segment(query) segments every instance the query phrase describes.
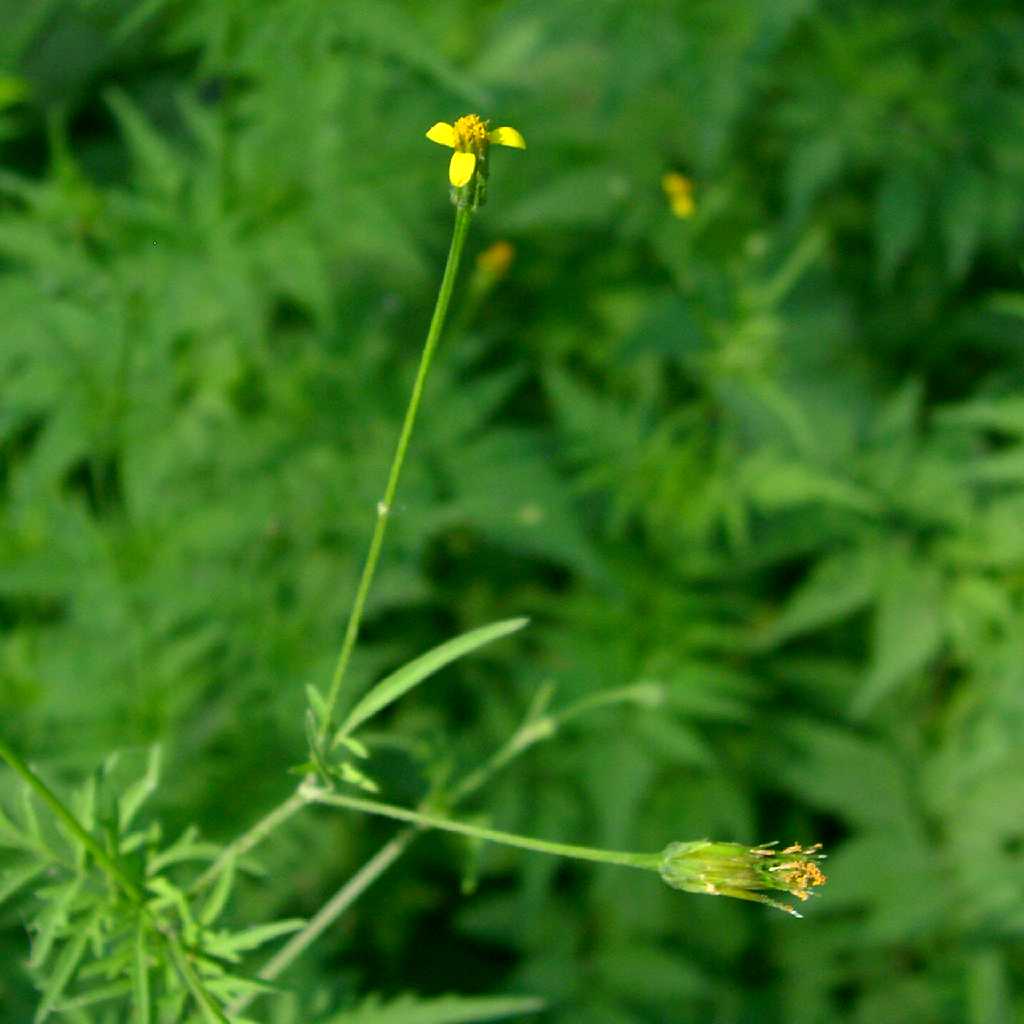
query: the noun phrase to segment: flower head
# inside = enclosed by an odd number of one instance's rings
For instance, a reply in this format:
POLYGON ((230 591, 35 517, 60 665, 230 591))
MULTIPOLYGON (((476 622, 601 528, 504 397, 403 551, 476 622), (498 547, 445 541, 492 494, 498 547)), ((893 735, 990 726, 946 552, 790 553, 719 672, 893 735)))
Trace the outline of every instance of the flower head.
POLYGON ((476 208, 485 202, 488 171, 488 150, 491 143, 513 148, 526 149, 524 138, 516 129, 506 126, 488 130, 488 123, 475 114, 468 114, 459 118, 452 124, 438 122, 429 129, 425 136, 432 141, 455 149, 449 164, 449 179, 453 192, 453 200, 458 206, 476 208))
POLYGON ((660 872, 664 881, 672 887, 689 892, 729 896, 741 899, 762 902, 796 916, 802 916, 790 904, 773 899, 765 893, 772 890, 785 892, 803 901, 813 895, 812 889, 828 881, 816 863, 824 858, 819 844, 804 848, 797 843, 779 851, 772 843, 751 848, 735 843, 704 841, 670 844, 662 854, 660 872))
POLYGON ((692 180, 679 172, 669 171, 662 176, 662 187, 674 215, 681 219, 686 219, 692 216, 696 210, 693 194, 694 189, 692 180))

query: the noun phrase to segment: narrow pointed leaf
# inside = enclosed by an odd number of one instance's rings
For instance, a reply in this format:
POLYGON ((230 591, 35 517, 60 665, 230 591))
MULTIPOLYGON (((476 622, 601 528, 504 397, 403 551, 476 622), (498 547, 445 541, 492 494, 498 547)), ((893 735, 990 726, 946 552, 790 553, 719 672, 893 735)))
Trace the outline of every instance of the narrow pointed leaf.
POLYGON ((213 889, 200 914, 199 921, 206 926, 211 925, 221 914, 225 906, 233 884, 235 869, 235 859, 232 855, 228 860, 224 869, 219 876, 213 889))
POLYGON ((85 951, 88 935, 88 928, 81 927, 64 947, 57 959, 52 973, 43 989, 42 998, 34 1019, 37 1024, 45 1020, 53 1011, 71 980, 85 951))
POLYGON ((527 624, 527 618, 517 618, 494 623, 465 633, 436 647, 402 667, 375 685, 356 705, 335 737, 336 743, 430 676, 452 662, 488 643, 517 631, 527 624))
POLYGON ((118 801, 118 808, 119 828, 122 833, 127 830, 139 809, 155 789, 159 780, 161 753, 160 745, 154 745, 150 751, 146 771, 143 777, 127 788, 118 801))
POLYGON ((544 1007, 543 1000, 527 997, 467 997, 454 995, 426 998, 404 995, 385 1003, 372 996, 359 1007, 330 1016, 320 1024, 473 1024, 540 1012, 544 1007))
POLYGON ((0 873, 0 905, 19 889, 31 881, 45 870, 46 864, 33 862, 0 873))

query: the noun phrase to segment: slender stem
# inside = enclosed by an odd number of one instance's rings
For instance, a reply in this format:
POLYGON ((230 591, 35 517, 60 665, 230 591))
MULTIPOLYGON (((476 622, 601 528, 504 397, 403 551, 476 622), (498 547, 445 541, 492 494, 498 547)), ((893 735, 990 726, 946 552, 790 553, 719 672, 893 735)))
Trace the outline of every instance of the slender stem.
POLYGON ((449 799, 451 807, 456 806, 473 793, 477 791, 502 768, 510 761, 535 744, 554 735, 556 729, 553 719, 547 715, 523 723, 511 736, 489 759, 469 773, 451 791, 449 799))
MULTIPOLYGON (((412 827, 399 832, 380 848, 323 906, 311 920, 276 954, 260 970, 258 978, 273 981, 396 861, 422 830, 412 827)), ((547 719, 532 719, 524 723, 490 759, 467 776, 452 793, 450 799, 453 807, 478 789, 502 766, 536 742, 552 735, 554 730, 543 726, 537 727, 547 719)), ((229 1007, 229 1014, 240 1014, 261 993, 254 992, 243 995, 229 1007)))
POLYGON ((421 827, 438 829, 462 834, 487 841, 567 858, 608 863, 656 871, 661 861, 661 854, 622 852, 548 841, 487 828, 436 816, 396 806, 322 790, 314 786, 303 785, 303 791, 308 799, 314 802, 344 807, 415 824, 421 827))
POLYGON ((357 640, 366 601, 375 572, 403 466, 421 401, 427 375, 444 326, 472 213, 469 209, 457 209, 451 244, 434 310, 422 352, 419 366, 392 461, 383 497, 377 506, 377 517, 367 556, 357 588, 339 655, 326 699, 326 711, 320 724, 319 739, 322 744, 330 731, 332 714, 357 640))
MULTIPOLYGON (((469 209, 457 209, 451 243, 435 306, 383 496, 377 507, 377 517, 368 553, 356 591, 343 642, 326 701, 326 712, 320 725, 319 738, 322 743, 330 728, 331 718, 358 635, 366 600, 374 576, 388 521, 422 397, 426 378, 443 330, 472 214, 469 209)), ((216 879, 231 860, 247 852, 295 813, 305 802, 297 792, 270 812, 224 850, 214 863, 192 884, 191 892, 199 891, 216 879)))
POLYGON ((232 861, 242 856, 258 844, 268 835, 287 820, 306 804, 307 800, 296 791, 225 848, 216 859, 192 884, 189 889, 190 894, 195 894, 214 881, 232 861))
MULTIPOLYGON (((319 937, 349 905, 361 896, 365 890, 398 859, 417 834, 417 828, 407 828, 395 835, 374 854, 321 908, 314 917, 279 950, 259 971, 258 976, 263 981, 273 981, 319 937)), ((228 1016, 240 1015, 261 992, 251 991, 239 997, 228 1008, 228 1016)))
POLYGON ((142 890, 129 876, 122 867, 80 823, 72 813, 44 782, 16 752, 0 738, 0 755, 19 776, 30 786, 64 826, 91 854, 98 865, 118 887, 122 889, 132 902, 139 906, 144 905, 144 895, 142 890))
MULTIPOLYGON (((490 758, 467 775, 449 794, 450 806, 455 807, 479 789, 504 766, 537 743, 554 737, 561 723, 598 706, 619 703, 658 703, 661 698, 660 689, 654 684, 637 684, 583 700, 558 712, 547 715, 530 713, 526 720, 490 758)), ((280 951, 266 963, 259 973, 261 980, 273 981, 391 866, 421 832, 419 826, 400 831, 363 865, 280 951)), ((235 1014, 241 1013, 260 993, 254 992, 241 997, 228 1009, 235 1014)))

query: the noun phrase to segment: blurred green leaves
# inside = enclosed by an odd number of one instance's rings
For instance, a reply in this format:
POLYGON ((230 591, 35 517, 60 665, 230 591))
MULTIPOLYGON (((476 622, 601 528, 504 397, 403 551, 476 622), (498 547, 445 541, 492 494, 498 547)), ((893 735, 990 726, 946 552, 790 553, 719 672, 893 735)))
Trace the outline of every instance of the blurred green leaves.
MULTIPOLYGON (((416 850, 285 983, 301 995, 275 1002, 280 1020, 343 1019, 467 1020, 528 1010, 489 991, 534 991, 549 1000, 541 1020, 993 1021, 1021 1011, 1020 665, 1024 663, 1024 405, 1019 241, 1024 210, 1024 20, 1009 4, 595 3, 314 4, 92 3, 7 4, 0 97, 0 694, 6 731, 57 775, 91 769, 112 747, 164 741, 168 769, 154 799, 177 840, 151 852, 159 872, 214 852, 186 823, 229 835, 280 798, 284 769, 302 755, 303 688, 327 682, 443 252, 448 212, 422 128, 471 108, 522 127, 532 143, 526 160, 506 166, 473 245, 510 239, 517 259, 443 342, 352 676, 358 694, 448 637, 529 613, 530 634, 449 666, 450 685, 388 709, 389 743, 373 743, 373 779, 409 802, 500 748, 541 686, 564 708, 625 687, 656 687, 658 700, 608 703, 564 722, 477 798, 480 815, 522 831, 653 850, 678 835, 828 840, 830 885, 798 930, 717 900, 684 911, 643 882, 482 850, 476 895, 461 901, 453 858, 416 850), (670 168, 693 177, 696 214, 672 218, 659 184, 670 168), (372 990, 427 992, 422 999, 359 998, 372 990)), ((347 821, 345 828, 310 826, 268 849, 265 879, 236 872, 231 907, 249 922, 304 917, 372 852, 381 832, 347 821)), ((89 894, 48 880, 35 859, 56 842, 28 809, 1 819, 0 893, 24 901, 4 917, 3 963, 23 963, 26 893, 44 880, 55 898, 31 949, 56 965, 49 1005, 59 1008, 91 924, 89 894)), ((134 931, 118 947, 134 993, 153 985, 134 931)), ((0 970, 0 1002, 29 1019, 26 978, 0 970)), ((121 795, 122 833, 155 775, 150 763, 121 795)), ((105 1021, 99 996, 68 1019, 105 1021)))

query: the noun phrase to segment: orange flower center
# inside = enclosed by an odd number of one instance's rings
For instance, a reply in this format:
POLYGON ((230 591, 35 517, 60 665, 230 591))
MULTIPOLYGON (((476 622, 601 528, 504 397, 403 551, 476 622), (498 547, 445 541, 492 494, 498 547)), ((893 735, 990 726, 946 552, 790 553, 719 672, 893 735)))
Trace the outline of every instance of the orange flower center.
POLYGON ((453 126, 455 138, 455 148, 463 152, 474 152, 479 153, 487 143, 487 134, 485 122, 476 114, 467 114, 457 119, 453 126))

